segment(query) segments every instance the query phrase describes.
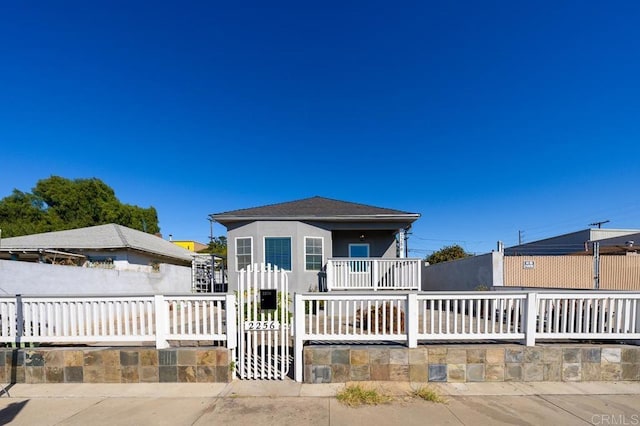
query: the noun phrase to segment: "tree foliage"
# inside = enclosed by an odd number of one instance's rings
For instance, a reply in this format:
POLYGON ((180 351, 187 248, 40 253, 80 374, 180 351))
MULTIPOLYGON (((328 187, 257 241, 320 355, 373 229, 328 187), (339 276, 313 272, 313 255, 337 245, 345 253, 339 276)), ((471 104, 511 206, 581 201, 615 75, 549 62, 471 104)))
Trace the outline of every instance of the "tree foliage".
POLYGON ((227 239, 224 235, 219 237, 214 237, 209 243, 207 248, 200 252, 202 253, 210 253, 218 255, 226 259, 227 255, 227 239))
POLYGON ((446 246, 428 256, 425 260, 431 264, 434 264, 472 256, 468 253, 459 245, 452 245, 450 246, 446 246))
POLYGON ((157 213, 154 207, 145 208, 121 203, 115 195, 113 189, 97 178, 71 180, 56 176, 52 176, 46 179, 39 180, 31 193, 25 193, 15 189, 12 194, 0 200, 0 227, 4 237, 9 237, 92 226, 110 223, 118 224, 150 233, 159 233, 157 213))

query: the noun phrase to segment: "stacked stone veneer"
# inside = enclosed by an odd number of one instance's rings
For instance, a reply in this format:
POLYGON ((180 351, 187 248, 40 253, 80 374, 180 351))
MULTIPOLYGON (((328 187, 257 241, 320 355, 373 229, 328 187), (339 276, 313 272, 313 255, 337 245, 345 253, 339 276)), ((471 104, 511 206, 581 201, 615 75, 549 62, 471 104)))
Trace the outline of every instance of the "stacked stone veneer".
POLYGON ((225 348, 197 348, 176 348, 161 350, 146 348, 68 348, 0 349, 0 383, 147 383, 166 382, 229 382, 233 376, 230 370, 229 350, 225 348))
POLYGON ((640 347, 623 345, 554 345, 529 347, 514 345, 425 346, 413 349, 397 346, 318 346, 304 347, 304 382, 309 383, 337 383, 353 381, 467 382, 546 381, 640 381, 640 347))

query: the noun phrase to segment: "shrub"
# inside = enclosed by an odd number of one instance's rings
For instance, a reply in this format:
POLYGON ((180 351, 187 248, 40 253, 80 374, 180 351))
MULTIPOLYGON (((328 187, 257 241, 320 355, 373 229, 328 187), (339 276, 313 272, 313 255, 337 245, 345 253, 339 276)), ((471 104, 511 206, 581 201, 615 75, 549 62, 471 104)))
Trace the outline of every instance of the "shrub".
POLYGON ((445 403, 446 401, 434 390, 428 387, 421 387, 413 392, 413 396, 420 398, 426 401, 437 403, 445 403))
POLYGON ((338 401, 348 406, 353 407, 364 405, 376 405, 393 401, 390 396, 373 389, 368 389, 360 385, 351 385, 346 387, 336 395, 338 401))
POLYGON ((403 333, 405 330, 405 315, 403 311, 389 302, 387 302, 380 306, 372 306, 367 310, 358 309, 356 316, 359 322, 362 326, 364 330, 369 330, 369 326, 375 327, 375 331, 387 333, 403 333), (399 315, 400 329, 398 331, 398 317, 399 315))

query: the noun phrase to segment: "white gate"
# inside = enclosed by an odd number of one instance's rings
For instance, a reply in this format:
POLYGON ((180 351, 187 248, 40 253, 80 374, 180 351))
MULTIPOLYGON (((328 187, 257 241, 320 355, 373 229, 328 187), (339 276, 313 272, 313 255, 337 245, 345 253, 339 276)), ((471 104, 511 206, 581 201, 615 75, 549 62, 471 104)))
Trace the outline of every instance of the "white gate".
POLYGON ((289 370, 289 354, 290 318, 289 309, 288 278, 285 271, 267 264, 254 264, 239 272, 238 303, 238 318, 239 344, 237 370, 238 376, 242 379, 272 379, 281 380, 285 378, 289 370))

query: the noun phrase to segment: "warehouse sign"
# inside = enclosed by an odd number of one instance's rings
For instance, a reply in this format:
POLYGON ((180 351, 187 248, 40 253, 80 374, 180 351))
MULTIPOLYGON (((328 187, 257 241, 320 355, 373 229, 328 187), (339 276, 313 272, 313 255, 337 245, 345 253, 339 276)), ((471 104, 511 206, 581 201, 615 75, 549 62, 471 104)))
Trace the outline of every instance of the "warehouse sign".
POLYGON ((523 269, 534 269, 535 265, 535 261, 531 260, 526 260, 524 261, 523 262, 523 269))

